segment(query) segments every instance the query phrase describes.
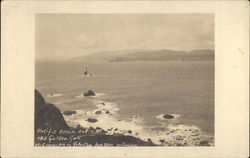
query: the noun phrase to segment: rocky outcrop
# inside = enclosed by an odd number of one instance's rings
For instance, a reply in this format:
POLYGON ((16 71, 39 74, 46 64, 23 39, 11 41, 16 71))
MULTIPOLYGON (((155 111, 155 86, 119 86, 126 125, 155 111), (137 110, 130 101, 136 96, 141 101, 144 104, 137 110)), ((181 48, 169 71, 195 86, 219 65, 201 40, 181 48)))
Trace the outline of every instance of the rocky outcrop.
POLYGON ((95 114, 100 115, 98 114, 102 114, 102 111, 96 111, 95 114))
POLYGON ((46 103, 39 91, 35 90, 35 128, 38 129, 38 128, 42 129, 46 128, 63 129, 70 129, 63 117, 60 110, 54 105, 49 103, 46 103))
POLYGON ((76 114, 76 111, 64 111, 63 114, 66 115, 71 115, 76 114))
POLYGON ((89 91, 83 94, 85 96, 95 96, 95 93, 91 90, 87 90, 89 91))
POLYGON ((89 118, 85 121, 91 122, 89 123, 94 123, 98 121, 97 119, 93 118, 89 118))
POLYGON ((163 114, 163 118, 168 119, 173 119, 175 117, 169 114, 165 114, 164 116, 163 114))
POLYGON ((45 103, 45 100, 44 99, 41 95, 36 89, 35 91, 35 109, 36 113, 45 103))
MULTIPOLYGON (((35 146, 95 146, 97 145, 104 146, 107 144, 110 146, 153 146, 157 145, 150 141, 144 141, 134 136, 130 136, 122 134, 115 133, 111 134, 107 131, 99 127, 94 128, 92 127, 82 127, 79 125, 76 127, 69 127, 65 121, 61 112, 55 105, 46 102, 42 96, 39 91, 35 90, 35 138, 34 143, 35 141, 35 146), (43 137, 45 139, 39 139, 43 137)), ((94 118, 87 118, 87 122, 94 123, 98 121, 98 120, 94 118)), ((75 111, 64 111, 64 115, 70 115, 75 113, 75 111)), ((129 130, 128 133, 132 134, 132 130, 129 130)), ((97 115, 101 112, 97 111, 97 115)), ((118 131, 117 127, 114 131, 118 131)), ((112 130, 113 128, 109 129, 112 130)))

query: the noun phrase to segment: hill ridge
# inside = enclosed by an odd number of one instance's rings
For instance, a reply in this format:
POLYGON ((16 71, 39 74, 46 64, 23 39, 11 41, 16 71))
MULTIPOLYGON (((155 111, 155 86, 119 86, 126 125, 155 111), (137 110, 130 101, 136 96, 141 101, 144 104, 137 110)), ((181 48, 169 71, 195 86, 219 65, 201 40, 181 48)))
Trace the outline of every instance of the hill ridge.
POLYGON ((134 49, 132 50, 120 50, 104 51, 91 54, 74 58, 72 59, 74 60, 81 61, 92 60, 90 61, 97 60, 114 62, 129 61, 172 61, 170 60, 177 61, 181 60, 188 61, 193 61, 202 60, 200 61, 209 60, 214 60, 214 50, 210 49, 198 49, 187 51, 176 50, 166 49, 134 49))

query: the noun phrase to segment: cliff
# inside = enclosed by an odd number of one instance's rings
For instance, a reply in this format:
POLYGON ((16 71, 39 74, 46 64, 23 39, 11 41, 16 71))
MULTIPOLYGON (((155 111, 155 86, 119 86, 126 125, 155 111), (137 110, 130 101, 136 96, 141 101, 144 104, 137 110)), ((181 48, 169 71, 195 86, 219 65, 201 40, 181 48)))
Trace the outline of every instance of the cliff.
POLYGON ((108 132, 99 127, 95 128, 91 127, 87 128, 79 126, 74 128, 68 126, 60 110, 54 105, 46 102, 38 90, 35 90, 35 141, 34 139, 35 146, 155 146, 155 144, 150 141, 144 141, 138 138, 131 136, 115 133, 117 134, 108 134, 108 132))
POLYGON ((54 105, 49 103, 46 103, 44 99, 40 93, 38 92, 40 91, 35 90, 35 127, 36 129, 41 128, 41 129, 46 128, 65 129, 69 129, 69 127, 63 117, 60 110, 54 105))

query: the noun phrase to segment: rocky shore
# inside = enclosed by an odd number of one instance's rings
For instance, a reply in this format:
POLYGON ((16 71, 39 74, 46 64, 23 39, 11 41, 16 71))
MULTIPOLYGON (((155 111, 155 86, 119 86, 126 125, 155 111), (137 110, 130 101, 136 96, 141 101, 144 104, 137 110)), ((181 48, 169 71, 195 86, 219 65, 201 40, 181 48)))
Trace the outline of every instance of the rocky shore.
POLYGON ((97 98, 92 98, 88 98, 93 102, 97 109, 86 111, 79 110, 71 111, 64 111, 67 113, 73 113, 70 115, 63 115, 67 123, 70 127, 74 127, 81 126, 87 128, 100 128, 104 130, 108 135, 115 135, 119 134, 128 136, 132 136, 140 139, 146 142, 151 142, 157 145, 164 146, 213 146, 214 142, 214 137, 202 132, 201 129, 196 126, 190 125, 174 124, 182 116, 178 114, 161 114, 155 117, 163 121, 167 121, 170 125, 154 128, 156 127, 147 127, 143 126, 144 120, 139 116, 133 115, 130 120, 124 120, 120 119, 119 111, 119 107, 115 104, 110 102, 106 102, 97 98))
MULTIPOLYGON (((66 122, 60 110, 54 105, 46 102, 38 90, 35 90, 35 146, 156 146, 151 140, 145 141, 139 138, 130 135, 126 135, 119 133, 112 133, 99 127, 82 127, 80 124, 75 127, 70 127, 66 122)), ((69 112, 64 112, 63 115, 73 115, 76 113, 71 111, 69 112)), ((94 119, 89 118, 87 121, 91 122, 95 122, 94 119)))
MULTIPOLYGON (((74 110, 61 112, 55 105, 46 102, 41 94, 35 89, 35 146, 214 146, 214 137, 203 133, 197 126, 177 125, 170 125, 162 129, 156 129, 152 128, 148 129, 141 126, 142 119, 138 116, 134 115, 130 121, 121 120, 118 113, 119 109, 116 104, 105 102, 91 96, 90 94, 92 100, 96 106, 96 109, 89 111, 74 110)), ((157 119, 168 121, 174 121, 181 116, 177 114, 162 114, 156 117, 157 119)), ((83 95, 83 97, 88 97, 87 95, 83 95)))

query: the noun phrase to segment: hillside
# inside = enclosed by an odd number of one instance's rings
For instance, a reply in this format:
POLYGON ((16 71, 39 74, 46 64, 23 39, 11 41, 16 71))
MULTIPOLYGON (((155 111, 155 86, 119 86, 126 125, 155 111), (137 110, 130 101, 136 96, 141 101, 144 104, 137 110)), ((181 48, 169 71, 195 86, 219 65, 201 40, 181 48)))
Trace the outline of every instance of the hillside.
POLYGON ((86 55, 73 58, 71 59, 76 61, 91 60, 96 60, 107 61, 117 58, 119 56, 135 52, 142 51, 146 51, 142 49, 132 49, 130 50, 116 50, 104 51, 93 53, 86 55))
POLYGON ((161 49, 163 50, 139 50, 119 51, 101 52, 79 57, 78 56, 77 60, 101 60, 113 62, 134 61, 207 61, 214 60, 214 50, 206 49, 199 50, 185 51, 177 51, 165 49, 161 49))

